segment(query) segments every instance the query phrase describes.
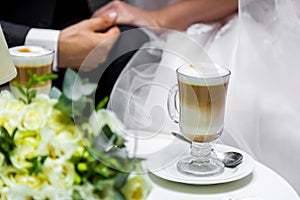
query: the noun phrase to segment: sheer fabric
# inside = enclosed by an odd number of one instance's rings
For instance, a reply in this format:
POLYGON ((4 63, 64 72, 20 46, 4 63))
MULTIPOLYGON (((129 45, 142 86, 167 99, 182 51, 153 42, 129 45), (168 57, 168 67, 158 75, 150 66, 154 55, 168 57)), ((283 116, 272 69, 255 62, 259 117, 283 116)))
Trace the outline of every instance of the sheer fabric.
POLYGON ((249 153, 259 161, 270 167, 286 179, 296 190, 300 195, 300 132, 300 97, 299 92, 300 80, 299 76, 300 50, 300 3, 296 0, 239 0, 239 14, 234 16, 224 25, 219 23, 209 24, 195 24, 186 31, 182 33, 170 31, 158 37, 153 35, 153 40, 145 45, 133 58, 125 68, 116 84, 112 93, 108 108, 114 111, 128 128, 154 131, 160 134, 169 134, 172 129, 178 131, 178 127, 170 120, 167 110, 167 100, 168 90, 177 83, 175 70, 183 63, 187 61, 204 60, 208 62, 214 62, 219 65, 230 68, 232 72, 229 87, 225 123, 225 129, 220 142, 241 148, 249 153))

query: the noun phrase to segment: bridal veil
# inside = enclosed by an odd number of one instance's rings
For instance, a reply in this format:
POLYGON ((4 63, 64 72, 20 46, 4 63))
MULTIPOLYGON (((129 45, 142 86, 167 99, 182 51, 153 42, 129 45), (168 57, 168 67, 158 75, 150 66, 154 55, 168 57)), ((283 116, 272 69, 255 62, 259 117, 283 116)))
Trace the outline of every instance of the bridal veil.
POLYGON ((300 195, 300 131, 300 97, 299 93, 300 81, 300 0, 239 0, 239 12, 224 24, 218 22, 211 24, 194 24, 183 33, 169 31, 159 36, 152 34, 153 40, 143 46, 136 54, 124 69, 113 90, 108 107, 115 112, 128 128, 156 131, 162 134, 178 129, 169 119, 166 107, 166 102, 168 91, 176 82, 176 68, 185 61, 193 60, 195 55, 198 60, 213 62, 221 66, 230 68, 232 74, 229 86, 225 124, 225 130, 220 142, 240 148, 246 151, 259 161, 274 170, 286 179, 296 190, 300 195))

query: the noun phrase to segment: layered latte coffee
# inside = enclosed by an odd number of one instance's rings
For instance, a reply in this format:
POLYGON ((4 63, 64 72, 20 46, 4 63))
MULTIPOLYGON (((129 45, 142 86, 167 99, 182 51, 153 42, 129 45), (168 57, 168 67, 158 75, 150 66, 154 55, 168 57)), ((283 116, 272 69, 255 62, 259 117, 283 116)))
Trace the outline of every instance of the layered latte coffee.
POLYGON ((195 142, 210 142, 218 138, 221 133, 223 128, 225 108, 226 97, 228 82, 229 80, 228 71, 222 68, 203 65, 190 65, 178 69, 178 79, 180 102, 180 128, 182 133, 191 140, 195 142))

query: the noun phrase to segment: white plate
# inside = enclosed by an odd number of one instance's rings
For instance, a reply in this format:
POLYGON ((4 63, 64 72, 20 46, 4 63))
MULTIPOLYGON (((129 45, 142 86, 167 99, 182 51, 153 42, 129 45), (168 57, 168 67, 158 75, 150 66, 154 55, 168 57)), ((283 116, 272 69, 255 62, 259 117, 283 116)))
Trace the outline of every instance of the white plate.
MULTIPOLYGON (((215 148, 218 152, 233 151, 240 152, 243 156, 243 162, 235 168, 226 168, 222 174, 214 176, 208 177, 195 177, 183 174, 177 171, 177 163, 180 158, 178 158, 171 163, 172 164, 167 165, 167 163, 162 163, 164 167, 157 169, 151 168, 152 165, 150 164, 151 160, 147 160, 147 165, 150 172, 159 177, 170 181, 184 183, 188 184, 203 185, 217 184, 230 182, 238 180, 247 176, 253 171, 255 165, 252 157, 248 154, 238 149, 224 145, 218 144, 215 148)), ((184 153, 188 154, 189 152, 184 153)), ((176 147, 179 148, 181 147, 176 147)))
POLYGON ((179 140, 170 134, 162 133, 154 133, 143 131, 129 131, 127 136, 132 136, 127 138, 129 149, 134 149, 135 156, 147 159, 143 163, 144 171, 150 172, 159 177, 170 181, 198 185, 205 185, 225 183, 235 181, 245 177, 252 173, 255 163, 252 157, 244 151, 222 144, 217 144, 214 148, 217 152, 235 151, 240 152, 243 156, 243 162, 235 168, 226 168, 222 174, 209 177, 197 177, 181 174, 177 169, 177 164, 178 160, 190 153, 189 144, 180 140, 179 140))

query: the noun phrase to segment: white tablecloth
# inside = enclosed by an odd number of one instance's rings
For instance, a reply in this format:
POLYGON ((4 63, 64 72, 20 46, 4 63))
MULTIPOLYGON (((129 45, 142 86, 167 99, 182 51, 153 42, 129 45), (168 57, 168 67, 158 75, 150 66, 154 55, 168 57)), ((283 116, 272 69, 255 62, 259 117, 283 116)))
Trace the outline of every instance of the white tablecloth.
MULTIPOLYGON (((231 182, 221 184, 209 185, 192 185, 165 180, 149 172, 147 174, 153 186, 153 188, 148 198, 150 200, 165 200, 169 199, 178 200, 197 200, 201 199, 206 200, 221 200, 226 197, 231 198, 234 200, 239 198, 250 197, 257 197, 257 200, 300 200, 300 198, 292 187, 280 176, 272 170, 259 162, 255 161, 255 168, 251 174, 241 179, 231 182)), ((135 150, 136 155, 140 157, 149 158, 154 155, 159 159, 164 159, 162 155, 167 146, 174 142, 178 142, 178 139, 167 133, 159 133, 136 130, 126 130, 128 143, 127 144, 131 151, 135 150)), ((189 146, 183 142, 179 142, 180 144, 189 146)))

